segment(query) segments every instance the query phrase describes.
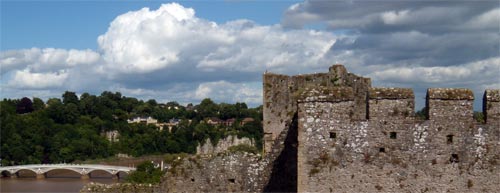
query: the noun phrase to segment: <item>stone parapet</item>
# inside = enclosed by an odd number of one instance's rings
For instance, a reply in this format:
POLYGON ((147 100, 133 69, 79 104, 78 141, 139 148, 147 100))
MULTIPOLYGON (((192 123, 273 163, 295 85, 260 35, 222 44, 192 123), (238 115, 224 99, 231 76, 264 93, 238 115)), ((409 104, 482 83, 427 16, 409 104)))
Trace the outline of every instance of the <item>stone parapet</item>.
POLYGON ((335 102, 348 101, 352 101, 354 100, 354 96, 353 89, 350 87, 310 87, 311 88, 307 88, 299 90, 293 95, 297 97, 297 100, 299 103, 304 102, 335 102))
POLYGON ((412 89, 410 88, 373 88, 373 87, 369 89, 369 99, 414 99, 414 94, 412 89))
POLYGON ((430 99, 452 100, 474 100, 474 96, 472 91, 471 89, 463 88, 429 88, 427 91, 427 98, 430 99))

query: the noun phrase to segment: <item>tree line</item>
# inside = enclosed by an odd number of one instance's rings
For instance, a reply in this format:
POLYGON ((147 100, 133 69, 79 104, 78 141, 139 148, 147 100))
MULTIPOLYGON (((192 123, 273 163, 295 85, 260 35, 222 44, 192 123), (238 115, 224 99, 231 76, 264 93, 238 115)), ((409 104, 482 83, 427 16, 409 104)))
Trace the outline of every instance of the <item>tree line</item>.
POLYGON ((41 98, 4 99, 0 101, 1 153, 0 157, 2 165, 9 165, 72 162, 78 160, 105 158, 121 153, 136 156, 151 154, 178 153, 195 153, 197 145, 209 138, 215 144, 218 140, 231 134, 241 137, 253 138, 260 150, 263 132, 261 123, 262 117, 262 106, 255 108, 248 108, 245 103, 228 104, 224 103, 218 104, 207 98, 197 105, 189 104, 185 106, 181 105, 176 102, 159 103, 152 99, 145 101, 136 98, 123 96, 118 92, 105 91, 98 96, 85 93, 78 97, 74 92, 66 91, 61 98, 51 98, 44 102, 41 98), (167 122, 173 118, 183 120, 170 131, 166 129, 160 130, 155 125, 137 124, 129 124, 126 120, 138 116, 150 116, 162 122, 167 122), (210 117, 216 117, 222 119, 234 118, 238 121, 250 116, 254 121, 244 125, 220 126, 207 124, 204 120, 210 117), (119 132, 118 142, 111 142, 106 139, 104 132, 115 130, 119 132))

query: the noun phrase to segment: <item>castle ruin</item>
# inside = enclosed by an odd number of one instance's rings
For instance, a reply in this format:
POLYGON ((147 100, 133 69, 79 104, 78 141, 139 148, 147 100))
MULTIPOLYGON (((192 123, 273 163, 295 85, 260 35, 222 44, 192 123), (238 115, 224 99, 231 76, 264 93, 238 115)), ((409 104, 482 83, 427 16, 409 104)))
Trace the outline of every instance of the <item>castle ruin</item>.
POLYGON ((371 80, 348 72, 343 65, 332 65, 327 73, 322 73, 291 76, 269 73, 263 74, 264 157, 245 154, 215 156, 201 161, 187 161, 180 165, 182 174, 169 172, 164 188, 170 191, 237 191, 252 192, 273 191, 288 192, 292 191, 305 192, 500 192, 500 90, 486 90, 483 97, 483 112, 486 122, 480 123, 473 119, 473 92, 469 89, 445 88, 431 88, 427 90, 426 105, 426 119, 416 118, 415 113, 414 90, 407 88, 379 88, 371 87, 371 80))

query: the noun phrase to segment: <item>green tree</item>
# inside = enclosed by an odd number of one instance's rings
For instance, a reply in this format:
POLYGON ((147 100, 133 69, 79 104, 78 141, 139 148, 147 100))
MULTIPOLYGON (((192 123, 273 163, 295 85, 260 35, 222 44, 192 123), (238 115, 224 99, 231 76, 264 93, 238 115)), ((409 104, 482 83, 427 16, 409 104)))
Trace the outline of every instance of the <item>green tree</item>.
POLYGON ((16 112, 19 114, 23 114, 32 112, 34 109, 33 110, 33 105, 32 101, 28 98, 27 97, 23 97, 18 103, 17 105, 16 112))
POLYGON ((66 92, 62 95, 63 103, 66 104, 72 103, 75 104, 79 104, 79 100, 76 94, 74 93, 76 92, 64 91, 66 92))
POLYGON ((133 172, 127 177, 127 181, 129 182, 136 183, 143 183, 158 184, 163 174, 163 173, 160 168, 155 168, 153 163, 149 162, 150 161, 147 161, 143 162, 137 166, 137 170, 133 172))
POLYGON ((42 99, 35 97, 33 99, 33 107, 35 111, 37 111, 41 110, 45 108, 45 104, 42 99))
POLYGON ((205 118, 212 117, 216 117, 217 115, 218 106, 209 98, 207 98, 202 100, 197 109, 200 116, 205 118))

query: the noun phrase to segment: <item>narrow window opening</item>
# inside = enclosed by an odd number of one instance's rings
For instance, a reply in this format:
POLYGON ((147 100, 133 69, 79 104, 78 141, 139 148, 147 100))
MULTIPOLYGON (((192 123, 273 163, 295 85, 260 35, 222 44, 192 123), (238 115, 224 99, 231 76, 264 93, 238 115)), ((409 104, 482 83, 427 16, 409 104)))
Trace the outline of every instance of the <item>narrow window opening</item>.
POLYGON ((235 183, 235 179, 228 179, 229 182, 234 183, 235 183))
POLYGON ((448 135, 446 136, 447 140, 447 144, 452 144, 453 142, 453 135, 448 135))
POLYGON ((330 132, 329 135, 331 139, 336 139, 337 136, 335 132, 330 132))
POLYGON ((194 182, 196 180, 193 178, 191 178, 191 182, 194 182))
POLYGON ((450 158, 450 162, 453 163, 458 163, 459 161, 459 159, 458 154, 452 154, 450 158))
POLYGON ((395 132, 390 132, 390 138, 392 139, 396 139, 397 137, 397 133, 395 132))
POLYGON ((384 147, 380 147, 382 148, 379 148, 379 152, 385 152, 385 148, 384 147))

